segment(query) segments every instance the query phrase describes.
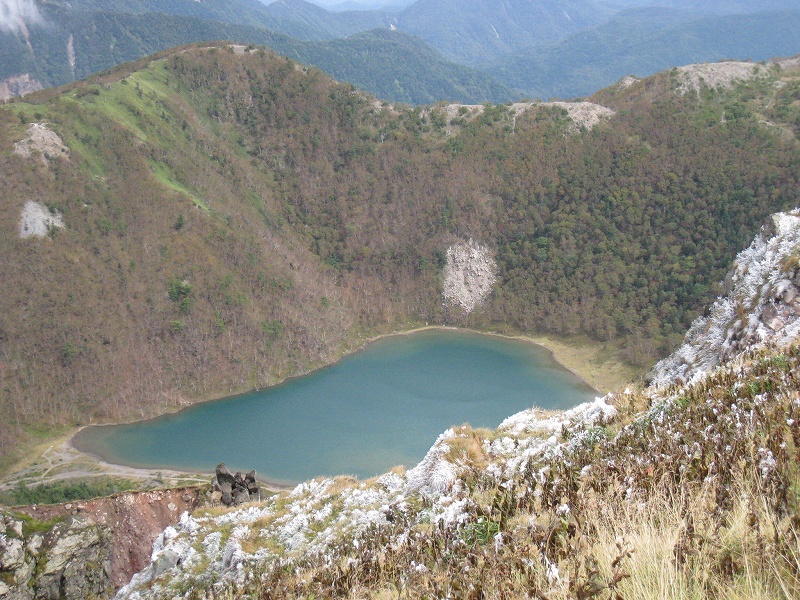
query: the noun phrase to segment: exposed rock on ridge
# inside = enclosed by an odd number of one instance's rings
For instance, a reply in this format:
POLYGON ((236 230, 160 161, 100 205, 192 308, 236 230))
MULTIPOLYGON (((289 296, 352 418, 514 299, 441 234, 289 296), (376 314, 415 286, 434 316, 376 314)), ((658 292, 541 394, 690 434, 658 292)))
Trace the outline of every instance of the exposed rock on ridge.
MULTIPOLYGON (((574 102, 556 101, 558 102, 517 102, 509 105, 515 119, 530 109, 541 107, 557 107, 566 110, 569 117, 573 122, 570 132, 578 132, 582 129, 590 130, 601 122, 614 116, 616 112, 609 108, 596 103, 584 101, 574 102)), ((484 113, 485 105, 450 104, 445 106, 448 122, 461 117, 468 121, 484 113)))
POLYGON ((68 148, 57 134, 44 123, 31 123, 27 130, 29 136, 15 143, 13 153, 27 158, 32 156, 35 151, 41 154, 42 160, 46 163, 50 159, 58 157, 63 158, 69 158, 70 153, 68 148))
POLYGON ((29 93, 43 89, 41 83, 26 73, 21 75, 13 76, 0 81, 0 102, 4 102, 15 96, 22 96, 29 93))
POLYGON ((590 102, 583 101, 581 102, 553 102, 543 103, 542 106, 553 106, 565 109, 573 123, 573 131, 578 131, 583 128, 590 130, 604 120, 612 117, 616 114, 613 110, 601 105, 590 102))
POLYGON ((676 69, 680 82, 678 89, 679 94, 685 94, 691 91, 699 92, 702 87, 717 88, 729 88, 735 83, 769 75, 769 69, 761 64, 748 62, 734 61, 726 61, 717 63, 705 63, 682 66, 676 69))
POLYGON ((753 345, 765 343, 785 344, 797 338, 800 327, 800 208, 789 212, 772 215, 749 247, 738 255, 724 283, 725 295, 718 298, 707 315, 695 320, 686 335, 684 343, 675 353, 656 364, 649 377, 653 384, 660 385, 692 380, 753 345))

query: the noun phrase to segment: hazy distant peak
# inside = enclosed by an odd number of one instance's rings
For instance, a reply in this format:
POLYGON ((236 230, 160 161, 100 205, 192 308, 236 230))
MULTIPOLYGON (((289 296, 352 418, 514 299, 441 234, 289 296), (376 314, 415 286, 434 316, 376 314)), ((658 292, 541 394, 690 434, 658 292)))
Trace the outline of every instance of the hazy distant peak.
MULTIPOLYGON (((309 2, 330 11, 340 12, 347 10, 401 10, 414 2, 407 0, 314 0, 309 2)), ((283 0, 274 0, 278 2, 283 0)), ((270 2, 265 3, 270 5, 270 2)))
POLYGON ((38 9, 32 0, 0 0, 0 32, 9 32, 20 30, 24 33, 26 24, 41 22, 42 18, 38 9))

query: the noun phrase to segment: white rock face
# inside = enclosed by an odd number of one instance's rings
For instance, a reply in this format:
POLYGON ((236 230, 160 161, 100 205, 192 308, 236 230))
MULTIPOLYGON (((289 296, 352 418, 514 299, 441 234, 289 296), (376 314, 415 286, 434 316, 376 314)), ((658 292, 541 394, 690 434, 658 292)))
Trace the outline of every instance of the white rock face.
POLYGON ((767 68, 757 63, 729 61, 728 62, 695 64, 678 67, 677 71, 681 82, 678 88, 679 94, 685 94, 691 91, 699 91, 703 86, 711 88, 729 88, 736 82, 768 76, 769 72, 767 68))
POLYGON ((477 243, 471 239, 466 243, 459 243, 447 249, 447 260, 444 270, 444 281, 443 292, 445 304, 452 306, 460 306, 467 315, 488 296, 496 279, 497 266, 488 248, 477 243))
POLYGON ((590 102, 551 102, 541 104, 544 106, 557 106, 566 110, 576 129, 584 128, 589 131, 603 120, 610 118, 616 114, 612 109, 590 102))
POLYGON ((537 413, 536 409, 530 409, 522 411, 505 419, 498 428, 518 435, 533 432, 545 432, 556 433, 567 427, 579 425, 592 426, 599 422, 611 419, 617 414, 617 409, 606 401, 609 397, 597 397, 593 403, 584 403, 561 414, 548 418, 541 418, 537 413))
POLYGON ((69 158, 69 149, 64 144, 61 138, 44 123, 31 123, 27 131, 28 137, 15 143, 13 152, 24 157, 29 157, 33 155, 34 151, 38 151, 45 162, 49 159, 57 157, 65 158, 69 158))
POLYGON ((406 495, 418 493, 431 497, 438 497, 450 490, 456 482, 458 474, 456 466, 446 459, 450 449, 446 441, 456 436, 452 428, 441 434, 420 463, 406 474, 407 478, 406 495))
POLYGON ((685 336, 684 344, 674 353, 656 364, 649 377, 654 385, 665 385, 677 382, 694 380, 724 361, 755 345, 769 342, 781 345, 795 339, 800 333, 800 270, 792 257, 800 257, 800 208, 789 212, 772 215, 749 247, 738 255, 725 281, 725 295, 717 299, 707 316, 696 319, 685 336))
POLYGON ((12 97, 17 96, 22 96, 28 93, 43 89, 43 87, 40 82, 33 78, 27 73, 19 75, 12 76, 0 81, 0 101, 6 101, 12 97))
POLYGON ((38 237, 43 237, 47 235, 52 228, 62 228, 65 226, 61 215, 57 212, 53 213, 46 206, 34 201, 28 201, 23 208, 19 225, 19 234, 21 238, 38 237))
MULTIPOLYGON (((590 130, 602 121, 616 115, 615 111, 602 105, 590 102, 519 102, 511 104, 509 108, 513 113, 514 119, 532 108, 556 106, 565 109, 573 123, 572 131, 576 132, 583 128, 590 130)), ((472 105, 450 104, 445 107, 449 121, 459 116, 469 120, 483 113, 486 108, 482 105, 472 105), (467 111, 460 115, 463 107, 467 111)))
POLYGON ((627 88, 641 80, 634 76, 629 75, 624 77, 617 82, 617 87, 623 89, 627 88))

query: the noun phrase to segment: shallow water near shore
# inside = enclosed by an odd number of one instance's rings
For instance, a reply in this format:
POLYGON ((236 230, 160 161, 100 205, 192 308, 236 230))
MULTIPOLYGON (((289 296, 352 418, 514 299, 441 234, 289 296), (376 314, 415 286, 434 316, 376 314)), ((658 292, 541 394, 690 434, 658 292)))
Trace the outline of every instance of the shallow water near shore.
POLYGON ((233 470, 257 470, 260 479, 287 484, 323 475, 351 474, 365 479, 401 463, 410 469, 422 458, 440 433, 452 425, 468 423, 474 427, 496 427, 504 418, 532 406, 548 409, 565 409, 594 398, 598 393, 555 361, 546 348, 518 340, 453 330, 431 330, 380 339, 333 365, 271 388, 194 406, 179 412, 141 423, 85 428, 72 441, 80 449, 97 455, 109 462, 140 467, 210 471, 222 460, 233 470))

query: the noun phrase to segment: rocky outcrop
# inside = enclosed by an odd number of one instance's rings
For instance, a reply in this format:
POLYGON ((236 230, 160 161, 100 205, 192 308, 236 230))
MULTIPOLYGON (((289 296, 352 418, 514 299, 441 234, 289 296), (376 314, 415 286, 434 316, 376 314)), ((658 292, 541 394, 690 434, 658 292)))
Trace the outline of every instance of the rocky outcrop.
POLYGON ((682 66, 675 69, 679 80, 678 93, 683 94, 693 91, 698 93, 704 87, 715 89, 732 87, 734 83, 769 76, 769 68, 757 63, 734 61, 726 61, 717 63, 705 63, 682 66))
POLYGON ((19 236, 22 238, 39 237, 44 237, 57 228, 63 228, 64 224, 62 216, 58 211, 52 211, 40 203, 33 201, 27 201, 22 209, 19 225, 19 236))
POLYGON ((223 462, 216 467, 215 476, 212 482, 212 502, 220 502, 226 506, 234 506, 247 502, 261 500, 261 493, 260 488, 256 481, 256 471, 252 470, 244 476, 239 472, 232 474, 223 462))
POLYGON ((800 332, 800 208, 789 212, 772 215, 749 247, 738 255, 723 285, 723 295, 717 299, 706 316, 696 319, 687 333, 683 345, 674 353, 656 364, 648 377, 653 384, 662 385, 692 380, 725 361, 758 344, 774 343, 780 345, 795 340, 800 332))
MULTIPOLYGON (((204 490, 197 488, 124 493, 105 498, 55 505, 18 507, 19 517, 7 516, 10 520, 2 540, 20 540, 37 575, 35 580, 30 580, 28 563, 14 567, 13 581, 7 586, 16 594, 7 598, 64 598, 109 597, 150 562, 153 543, 165 528, 178 522, 181 513, 198 507, 205 499, 204 490), (50 528, 44 533, 41 525, 35 525, 36 534, 25 534, 23 524, 26 520, 33 524, 50 523, 50 528), (45 588, 56 595, 35 595, 45 588), (68 558, 69 552, 74 552, 77 562, 68 558), (66 590, 78 595, 61 595, 66 590)), ((6 562, 16 564, 12 559, 19 554, 16 542, 10 542, 8 557, 0 559, 0 581, 6 581, 2 573, 7 571, 6 562)))
POLYGON ((68 148, 63 142, 61 138, 45 123, 31 123, 28 128, 27 132, 28 136, 14 144, 13 152, 16 154, 26 158, 38 153, 45 163, 49 160, 55 158, 69 158, 70 153, 68 148))
POLYGON ((43 522, 21 518, 10 513, 0 512, 2 523, 0 527, 0 597, 12 600, 43 599, 65 599, 106 598, 112 596, 114 589, 111 580, 112 536, 108 527, 81 516, 69 516, 54 522, 43 522))
POLYGON ((22 96, 29 93, 43 89, 42 84, 27 73, 6 78, 0 82, 0 102, 4 102, 15 96, 22 96))
POLYGON ((543 103, 542 106, 552 106, 564 109, 573 123, 571 130, 573 132, 577 132, 583 129, 588 131, 592 129, 601 122, 610 118, 617 114, 613 110, 601 105, 590 102, 583 101, 581 102, 553 102, 543 103))
POLYGON ((470 239, 467 243, 459 243, 448 248, 444 276, 443 293, 445 305, 458 306, 467 314, 473 311, 488 296, 496 279, 497 266, 488 248, 470 239))

